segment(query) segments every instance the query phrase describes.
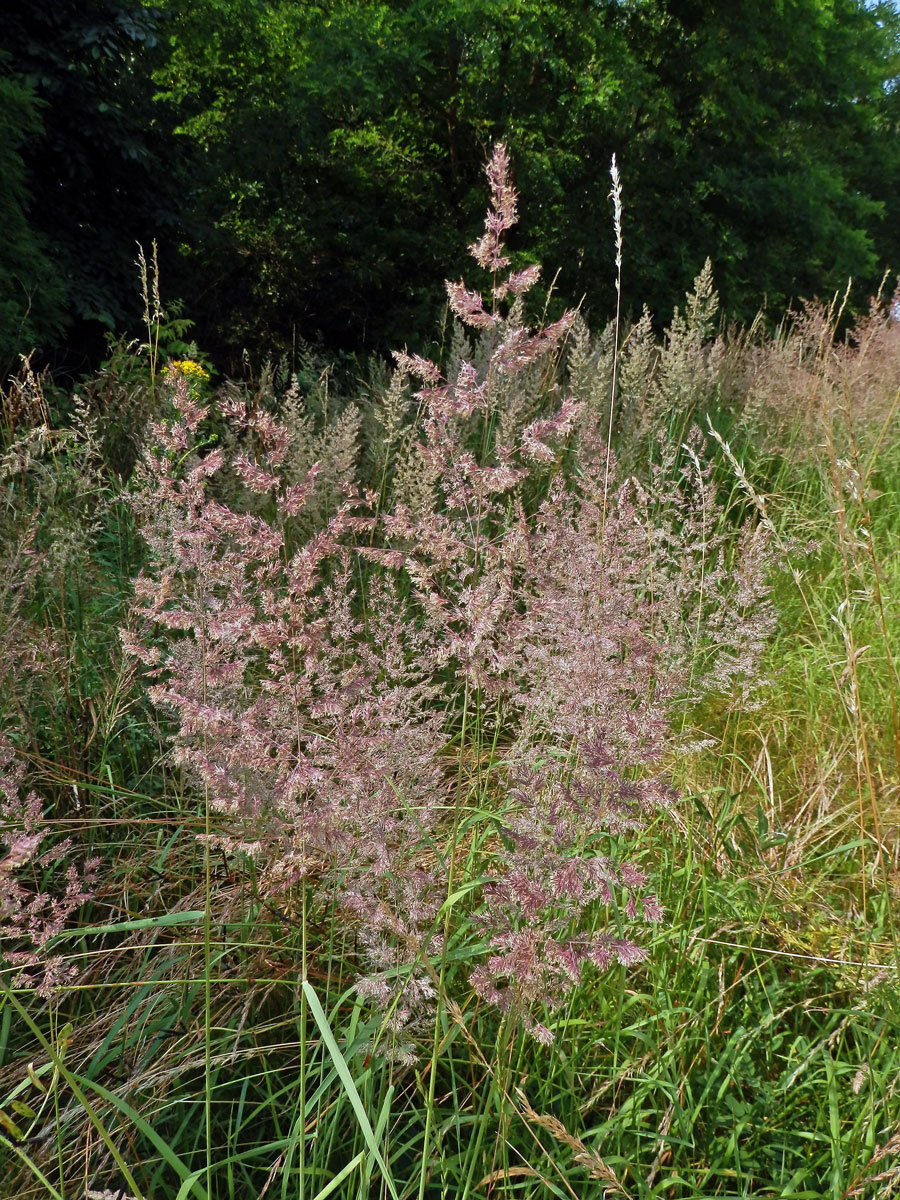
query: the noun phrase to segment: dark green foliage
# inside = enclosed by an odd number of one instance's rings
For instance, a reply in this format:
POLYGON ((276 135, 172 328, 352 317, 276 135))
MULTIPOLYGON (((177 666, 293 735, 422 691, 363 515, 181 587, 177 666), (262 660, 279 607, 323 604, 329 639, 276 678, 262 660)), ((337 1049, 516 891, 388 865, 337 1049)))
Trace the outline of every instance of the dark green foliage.
POLYGON ((596 324, 613 307, 612 250, 607 197, 610 154, 617 151, 626 186, 626 306, 636 311, 645 302, 664 319, 709 254, 726 311, 751 319, 762 296, 776 312, 789 300, 842 288, 851 274, 860 284, 860 301, 876 286, 884 260, 898 255, 896 224, 888 223, 900 182, 894 95, 886 87, 897 72, 897 15, 853 0, 722 4, 539 2, 535 0, 416 0, 404 3, 334 0, 319 4, 169 0, 171 56, 157 77, 194 153, 197 231, 189 246, 193 277, 182 284, 206 340, 223 350, 261 341, 289 350, 297 336, 322 332, 330 345, 386 347, 431 332, 440 282, 477 224, 482 164, 494 139, 508 140, 522 196, 529 249, 551 270, 560 267, 560 293, 585 300, 596 324))
MULTIPOLYGON (((40 118, 33 90, 11 79, 0 77, 0 222, 3 232, 0 242, 0 370, 5 375, 13 368, 18 352, 26 353, 59 334, 63 326, 66 296, 63 282, 49 255, 47 243, 29 222, 30 205, 21 153, 22 141, 40 131, 40 118)), ((8 67, 8 56, 0 53, 0 72, 8 67)))
POLYGON ((248 348, 256 361, 275 351, 293 360, 302 338, 353 351, 425 342, 432 335, 448 264, 458 263, 480 219, 482 167, 493 141, 507 140, 522 195, 524 242, 570 302, 582 299, 595 327, 611 313, 614 297, 608 170, 615 150, 625 185, 625 310, 637 314, 644 302, 663 323, 708 256, 728 315, 750 320, 762 298, 774 313, 801 297, 832 294, 854 276, 854 302, 864 305, 886 266, 900 262, 899 18, 894 6, 851 0, 743 0, 729 4, 641 0, 162 0, 152 7, 134 0, 11 1, 4 10, 4 44, 11 53, 0 130, 8 215, 2 252, 4 322, 15 351, 58 341, 66 304, 70 368, 103 358, 103 329, 130 330, 141 312, 133 265, 135 242, 159 241, 165 295, 183 297, 201 343, 232 371, 248 348))
POLYGON ((31 236, 46 241, 55 273, 66 281, 69 357, 59 364, 77 370, 96 363, 104 348, 103 331, 124 328, 141 314, 137 278, 133 265, 136 241, 149 242, 155 234, 164 247, 174 239, 176 181, 172 167, 176 149, 160 119, 166 115, 153 104, 152 68, 160 61, 159 13, 136 0, 12 0, 3 7, 3 43, 10 54, 7 68, 14 86, 27 88, 40 104, 41 124, 30 126, 22 152, 30 210, 31 236))
POLYGON ((790 299, 843 286, 851 274, 871 281, 877 269, 872 245, 885 186, 863 193, 857 183, 860 157, 873 152, 877 137, 873 116, 886 69, 887 40, 880 42, 873 19, 858 3, 826 5, 810 0, 789 3, 681 4, 662 2, 630 7, 629 46, 649 72, 648 87, 635 101, 633 150, 622 149, 623 168, 632 185, 633 205, 630 273, 633 288, 658 309, 669 301, 674 272, 697 269, 707 246, 726 309, 751 319, 763 294, 777 311, 790 299))

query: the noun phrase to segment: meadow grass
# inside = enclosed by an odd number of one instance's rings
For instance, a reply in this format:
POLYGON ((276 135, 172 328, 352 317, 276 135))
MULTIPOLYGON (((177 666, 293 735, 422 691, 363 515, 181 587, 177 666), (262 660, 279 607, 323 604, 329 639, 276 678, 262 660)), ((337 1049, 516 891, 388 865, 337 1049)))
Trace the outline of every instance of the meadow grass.
MULTIPOLYGON (((359 1197, 889 1197, 900 1187, 900 779, 895 624, 900 588, 898 326, 883 305, 842 344, 834 310, 810 310, 776 332, 715 333, 715 299, 708 276, 661 342, 642 326, 594 340, 576 322, 543 344, 507 317, 504 344, 526 359, 513 385, 491 372, 493 316, 464 289, 450 294, 461 324, 445 349, 441 369, 408 358, 391 379, 373 369, 364 394, 329 395, 327 372, 222 385, 219 408, 281 416, 291 431, 297 458, 271 468, 273 437, 267 424, 239 426, 216 414, 195 417, 195 445, 172 423, 172 393, 190 424, 209 384, 123 347, 76 401, 26 373, 4 395, 3 713, 22 774, 5 776, 4 964, 0 975, 0 1195, 144 1200, 359 1197), (437 659, 428 685, 417 683, 425 724, 390 758, 392 742, 378 742, 392 767, 377 831, 401 830, 386 870, 361 839, 333 869, 325 841, 279 842, 267 855, 243 852, 261 819, 215 804, 211 766, 235 771, 229 788, 270 770, 278 724, 257 767, 216 748, 216 725, 192 727, 184 713, 216 689, 217 650, 182 614, 167 631, 173 595, 202 615, 223 577, 217 555, 234 527, 231 514, 271 523, 278 513, 265 472, 303 489, 315 457, 324 464, 278 551, 322 543, 343 501, 337 486, 351 469, 375 511, 348 576, 360 603, 330 627, 352 621, 358 655, 387 635, 379 632, 376 597, 394 562, 398 497, 436 538, 417 456, 427 390, 455 384, 475 423, 442 433, 480 468, 521 470, 515 481, 524 522, 537 514, 566 472, 592 460, 601 571, 633 570, 632 527, 662 545, 652 562, 696 561, 698 579, 667 594, 660 578, 639 584, 645 611, 675 658, 652 658, 649 687, 677 678, 666 719, 673 732, 655 759, 626 762, 615 786, 627 790, 662 775, 675 786, 665 803, 645 806, 640 828, 606 817, 605 856, 647 874, 664 913, 639 943, 643 952, 580 963, 564 988, 558 975, 517 976, 508 959, 484 975, 514 917, 517 934, 533 929, 503 889, 519 868, 533 888, 550 851, 530 859, 512 780, 521 759, 549 775, 560 796, 590 756, 557 713, 502 688, 505 638, 553 685, 553 663, 539 657, 546 630, 561 661, 569 649, 557 626, 520 627, 525 588, 498 619, 494 642, 479 608, 454 653, 473 662, 458 674, 437 659), (156 437, 156 470, 175 472, 222 451, 202 570, 190 590, 164 556, 184 530, 132 469, 156 437), (730 631, 717 624, 749 552, 747 535, 765 536, 772 619, 737 631, 760 638, 752 688, 732 663, 717 684, 710 666, 730 631), (165 648, 187 679, 166 709, 153 705, 129 646, 165 648), (605 463, 611 446, 645 490, 646 503, 618 510, 605 463), (69 866, 100 860, 90 900, 61 907, 69 866), (498 430, 525 428, 520 458, 491 458, 498 430), (564 390, 592 417, 578 427, 559 413, 564 390), (34 834, 23 801, 32 788, 44 817, 34 834), (366 907, 366 881, 379 871, 380 909, 366 907), (421 901, 410 880, 437 880, 437 898, 421 901), (486 379, 498 398, 484 409, 472 397, 486 379), (147 631, 131 598, 141 570, 147 631)), ((457 577, 404 523, 406 572, 390 613, 409 612, 427 579, 443 578, 444 596, 469 605, 476 580, 500 578, 508 560, 478 553, 457 577)), ((554 913, 552 947, 631 946, 624 891, 554 913)), ((290 746, 313 746, 324 762, 339 694, 324 669, 290 746)), ((647 667, 631 631, 618 642, 609 686, 625 695, 609 722, 630 720, 631 680, 647 667)), ((493 553, 519 519, 505 501, 484 517, 493 553)), ((556 573, 563 530, 525 525, 556 573)), ((501 234, 515 206, 497 165, 491 181, 501 234)), ((475 248, 489 268, 502 250, 495 224, 475 248)), ((542 581, 552 602, 574 612, 556 577, 542 581)), ((353 681, 353 654, 342 652, 337 677, 353 681)), ((301 609, 300 631, 332 611, 301 609)), ((343 579, 339 548, 323 588, 343 579)))

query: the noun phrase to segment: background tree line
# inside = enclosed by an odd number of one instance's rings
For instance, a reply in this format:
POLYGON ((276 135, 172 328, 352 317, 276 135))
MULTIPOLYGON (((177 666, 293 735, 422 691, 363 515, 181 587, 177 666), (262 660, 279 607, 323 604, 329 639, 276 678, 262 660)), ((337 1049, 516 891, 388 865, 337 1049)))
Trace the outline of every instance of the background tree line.
POLYGON ((508 140, 522 199, 521 252, 559 273, 558 291, 602 321, 613 303, 608 167, 615 150, 626 186, 625 308, 666 317, 709 254, 726 311, 749 320, 764 301, 776 316, 791 299, 830 292, 854 277, 860 302, 876 287, 883 268, 900 264, 900 19, 893 5, 838 0, 158 0, 7 0, 0 44, 0 356, 5 374, 28 349, 73 372, 90 367, 103 352, 103 332, 133 328, 141 312, 134 261, 136 241, 160 243, 164 295, 182 299, 200 342, 226 367, 247 348, 278 352, 317 336, 331 349, 381 349, 434 336, 444 276, 463 268, 466 243, 477 233, 483 204, 482 167, 495 138, 508 140))

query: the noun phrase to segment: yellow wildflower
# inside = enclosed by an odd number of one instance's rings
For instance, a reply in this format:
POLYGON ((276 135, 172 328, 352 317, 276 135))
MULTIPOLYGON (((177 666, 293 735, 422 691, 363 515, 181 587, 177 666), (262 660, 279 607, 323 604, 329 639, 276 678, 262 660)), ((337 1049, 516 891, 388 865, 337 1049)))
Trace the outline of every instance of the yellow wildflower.
POLYGON ((169 377, 174 380, 179 375, 183 375, 189 379, 198 380, 205 380, 209 378, 209 374, 201 364, 193 360, 187 359, 185 360, 174 360, 169 364, 168 371, 169 377))

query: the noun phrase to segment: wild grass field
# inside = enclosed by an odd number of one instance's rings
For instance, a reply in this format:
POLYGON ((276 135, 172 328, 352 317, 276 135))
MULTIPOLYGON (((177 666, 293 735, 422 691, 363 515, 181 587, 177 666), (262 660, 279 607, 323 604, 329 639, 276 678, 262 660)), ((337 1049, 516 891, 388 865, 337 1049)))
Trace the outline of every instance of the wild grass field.
POLYGON ((472 255, 491 283, 483 292, 448 283, 448 320, 432 359, 401 352, 393 363, 337 372, 313 352, 223 381, 163 314, 152 263, 143 262, 147 333, 143 344, 114 343, 104 368, 68 394, 25 367, 3 392, 0 623, 0 837, 0 1196, 64 1200, 269 1200, 668 1197, 887 1198, 900 1192, 900 722, 897 667, 900 590, 900 323, 890 285, 852 322, 840 302, 804 305, 776 326, 728 327, 707 269, 664 335, 645 317, 592 335, 576 310, 550 323, 526 314, 536 268, 512 271, 503 238, 518 214, 502 146, 488 165, 492 208, 472 255))

